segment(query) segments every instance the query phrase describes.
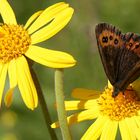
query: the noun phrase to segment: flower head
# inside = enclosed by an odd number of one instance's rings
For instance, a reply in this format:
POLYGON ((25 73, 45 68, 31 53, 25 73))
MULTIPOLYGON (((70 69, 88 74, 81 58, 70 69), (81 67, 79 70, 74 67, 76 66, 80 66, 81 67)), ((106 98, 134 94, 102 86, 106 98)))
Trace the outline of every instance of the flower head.
MULTIPOLYGON (((131 140, 140 139, 140 133, 139 135, 140 129, 140 99, 137 88, 140 83, 140 82, 136 82, 138 83, 134 83, 127 88, 123 93, 120 92, 118 96, 116 98, 112 97, 113 87, 109 84, 102 93, 93 90, 79 89, 75 89, 72 94, 75 98, 79 99, 81 100, 70 101, 66 101, 65 104, 66 110, 79 110, 83 109, 84 110, 79 113, 77 113, 72 115, 67 118, 68 122, 68 124, 72 124, 80 122, 86 120, 91 120, 96 119, 95 121, 88 129, 82 137, 81 140, 95 140, 100 138, 102 140, 115 140, 116 134, 117 134, 117 130, 120 130, 121 136, 123 140, 131 140)), ((52 127, 55 128, 59 126, 58 122, 52 124, 52 127)))
POLYGON ((73 13, 73 9, 67 4, 63 2, 58 3, 53 5, 49 7, 44 10, 37 12, 30 17, 25 26, 17 24, 16 18, 14 13, 7 0, 0 0, 0 13, 4 22, 0 24, 0 84, 1 82, 0 91, 0 105, 1 103, 2 95, 5 83, 6 76, 8 71, 10 83, 10 88, 7 93, 5 97, 5 102, 8 107, 12 101, 13 92, 14 88, 18 85, 23 99, 28 108, 33 109, 38 105, 38 99, 35 87, 31 76, 26 58, 27 57, 39 63, 52 68, 65 68, 69 67, 74 66, 76 62, 72 56, 68 54, 63 52, 50 50, 48 49, 42 48, 36 45, 38 43, 46 40, 50 38, 58 32, 68 23, 71 18, 73 13))

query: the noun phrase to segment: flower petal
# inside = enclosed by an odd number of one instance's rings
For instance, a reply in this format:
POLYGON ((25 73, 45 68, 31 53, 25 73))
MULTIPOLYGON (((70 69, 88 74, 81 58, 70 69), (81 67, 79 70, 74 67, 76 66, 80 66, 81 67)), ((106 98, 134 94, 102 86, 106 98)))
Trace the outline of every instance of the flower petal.
POLYGON ((8 108, 11 104, 12 102, 12 99, 15 86, 16 88, 17 82, 17 76, 16 67, 16 63, 15 59, 14 59, 10 61, 8 67, 8 71, 10 83, 10 88, 6 94, 4 99, 5 103, 5 104, 8 108))
POLYGON ((17 77, 16 64, 16 60, 14 59, 12 60, 11 60, 8 67, 8 71, 10 83, 10 88, 12 88, 16 86, 17 84, 17 77))
POLYGON ((108 79, 108 83, 107 87, 110 89, 114 88, 113 87, 108 79))
POLYGON ((56 16, 51 22, 41 29, 37 31, 31 35, 32 44, 35 44, 41 42, 50 38, 58 32, 68 23, 71 18, 73 13, 73 9, 69 7, 67 8, 66 8, 57 14, 56 16))
POLYGON ((26 29, 30 26, 37 17, 40 16, 43 11, 44 10, 41 10, 35 13, 29 18, 24 27, 26 29))
MULTIPOLYGON (((99 110, 93 109, 89 109, 91 110, 86 110, 79 113, 77 113, 68 117, 67 118, 68 123, 69 125, 80 122, 85 120, 89 120, 97 118, 97 117, 99 114, 99 110)), ((52 128, 56 128, 59 127, 59 122, 56 122, 51 125, 52 128)))
POLYGON ((66 110, 73 110, 86 109, 92 109, 94 106, 94 110, 95 108, 99 109, 98 106, 97 101, 95 100, 89 100, 85 101, 81 100, 83 101, 65 101, 65 106, 66 110))
POLYGON ((14 88, 10 88, 7 92, 5 96, 4 100, 6 107, 10 107, 11 105, 13 100, 13 96, 14 88))
POLYGON ((136 123, 139 128, 140 128, 140 117, 135 116, 134 118, 136 123))
POLYGON ((39 63, 52 68, 63 68, 70 67, 74 66, 76 62, 72 56, 66 53, 58 51, 55 51, 39 47, 35 46, 30 46, 28 50, 25 55, 31 59, 39 63))
POLYGON ((7 72, 8 66, 8 64, 4 64, 0 63, 0 107, 1 105, 2 96, 3 92, 6 79, 7 72))
MULTIPOLYGON (((133 138, 130 128, 128 127, 128 124, 126 122, 125 119, 122 120, 120 121, 119 122, 120 133, 121 133, 122 140, 133 140, 132 138, 133 138)), ((135 139, 134 140, 135 140, 135 139)))
MULTIPOLYGON (((65 2, 60 2, 58 3, 57 3, 49 7, 44 10, 43 11, 41 15, 39 15, 39 16, 29 28, 28 30, 29 34, 31 34, 36 31, 43 26, 48 23, 55 18, 55 17, 58 13, 62 11, 70 5, 63 3, 65 2)), ((33 15, 35 15, 34 13, 33 15)))
POLYGON ((126 118, 125 121, 127 123, 127 127, 128 126, 130 131, 129 132, 130 136, 131 134, 131 138, 132 140, 136 140, 137 133, 136 135, 136 133, 138 129, 137 125, 135 121, 134 117, 130 117, 132 118, 126 118))
POLYGON ((23 99, 23 100, 27 106, 29 108, 33 110, 36 106, 37 108, 38 101, 36 89, 33 82, 29 69, 28 64, 25 58, 24 57, 23 55, 22 57, 20 57, 17 59, 16 60, 17 75, 18 75, 17 79, 19 88, 21 93, 21 95, 23 99))
POLYGON ((137 128, 135 131, 137 140, 140 140, 140 128, 137 128))
POLYGON ((137 128, 135 130, 135 134, 138 140, 140 140, 140 132, 139 134, 140 130, 140 116, 134 116, 134 118, 137 128))
POLYGON ((8 0, 0 0, 0 13, 3 19, 4 23, 9 24, 15 24, 16 26, 17 23, 15 15, 11 7, 7 1, 8 0))
POLYGON ((90 126, 81 139, 82 140, 97 140, 101 134, 103 128, 105 123, 105 122, 109 119, 103 116, 99 116, 101 117, 97 117, 99 118, 90 126))
POLYGON ((115 140, 116 135, 118 126, 118 122, 117 121, 113 121, 109 119, 107 120, 109 121, 106 121, 105 125, 104 125, 100 140, 115 140))
POLYGON ((131 84, 133 89, 138 93, 136 94, 140 94, 140 80, 138 80, 140 79, 136 80, 131 84))
POLYGON ((101 92, 99 91, 92 90, 80 88, 77 88, 72 91, 72 96, 75 98, 85 100, 92 99, 96 99, 100 96, 101 92))

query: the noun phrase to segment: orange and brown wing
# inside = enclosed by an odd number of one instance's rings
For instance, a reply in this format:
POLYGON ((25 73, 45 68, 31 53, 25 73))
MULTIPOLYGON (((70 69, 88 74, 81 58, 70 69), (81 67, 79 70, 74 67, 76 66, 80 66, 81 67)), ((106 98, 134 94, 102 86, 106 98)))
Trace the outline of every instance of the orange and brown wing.
POLYGON ((104 68, 107 76, 114 88, 118 89, 122 91, 126 89, 128 85, 140 76, 140 36, 136 34, 132 33, 122 34, 120 30, 116 28, 116 27, 106 23, 101 23, 96 26, 96 35, 99 51, 104 68))
POLYGON ((126 87, 140 76, 140 36, 136 34, 132 33, 128 33, 124 35, 125 42, 122 53, 121 54, 119 62, 120 63, 119 70, 117 77, 118 77, 119 81, 115 86, 117 86, 121 89, 123 89, 128 88, 126 87))
POLYGON ((117 80, 117 76, 119 64, 119 60, 121 48, 122 47, 124 43, 123 38, 124 37, 120 30, 116 28, 116 27, 109 24, 103 23, 96 25, 96 30, 95 30, 97 41, 99 51, 101 58, 106 74, 112 85, 114 85, 115 84, 117 80))

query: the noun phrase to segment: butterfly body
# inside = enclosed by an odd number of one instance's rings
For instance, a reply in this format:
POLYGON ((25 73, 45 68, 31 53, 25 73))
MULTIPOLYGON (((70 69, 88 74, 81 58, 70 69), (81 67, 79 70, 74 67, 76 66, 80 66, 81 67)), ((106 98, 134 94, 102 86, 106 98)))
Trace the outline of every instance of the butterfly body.
POLYGON ((99 51, 101 58, 105 71, 106 74, 109 80, 113 86, 114 87, 114 91, 112 96, 117 96, 120 91, 122 92, 126 89, 128 85, 138 78, 140 75, 140 36, 136 34, 132 33, 130 33, 122 34, 120 30, 116 28, 116 27, 106 23, 101 23, 96 26, 96 31, 95 29, 97 41, 99 51))

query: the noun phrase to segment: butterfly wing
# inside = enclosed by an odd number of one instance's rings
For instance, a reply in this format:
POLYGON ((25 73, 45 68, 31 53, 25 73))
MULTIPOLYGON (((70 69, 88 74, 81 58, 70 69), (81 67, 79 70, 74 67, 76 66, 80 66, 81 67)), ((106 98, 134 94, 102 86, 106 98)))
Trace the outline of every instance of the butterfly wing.
MULTIPOLYGON (((124 35, 120 32, 120 30, 113 26, 109 24, 103 23, 96 25, 96 35, 99 51, 104 68, 107 76, 114 88, 118 89, 121 91, 125 90, 129 84, 139 77, 140 75, 140 36, 132 33, 128 33, 124 35)), ((117 92, 115 96, 118 94, 117 92)))
POLYGON ((120 64, 118 68, 118 70, 117 79, 118 79, 114 86, 120 88, 118 89, 123 90, 128 87, 127 86, 135 80, 140 76, 140 36, 136 34, 132 33, 128 33, 124 35, 124 41, 125 39, 124 46, 122 46, 122 50, 123 50, 120 54, 120 58, 119 62, 120 64))
POLYGON ((113 26, 105 23, 101 23, 96 26, 96 30, 95 30, 97 41, 99 51, 101 58, 105 71, 106 74, 108 78, 112 85, 114 85, 116 83, 117 79, 119 63, 118 61, 120 53, 122 50, 120 49, 124 43, 123 38, 123 34, 121 34, 121 31, 113 26))

